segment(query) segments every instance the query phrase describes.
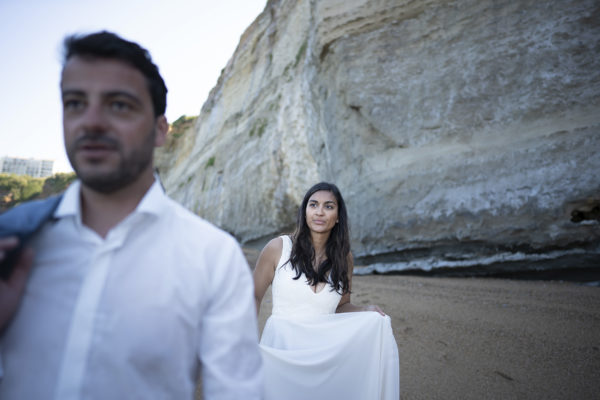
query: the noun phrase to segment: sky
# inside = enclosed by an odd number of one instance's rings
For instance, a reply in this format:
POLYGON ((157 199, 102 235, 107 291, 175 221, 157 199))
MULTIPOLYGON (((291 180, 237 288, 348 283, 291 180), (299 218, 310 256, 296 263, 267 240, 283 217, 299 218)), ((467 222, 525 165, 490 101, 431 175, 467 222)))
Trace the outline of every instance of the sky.
POLYGON ((168 87, 167 117, 170 123, 182 115, 198 115, 203 104, 234 51, 243 32, 264 9, 267 0, 17 0, 0 0, 0 53, 2 57, 0 64, 0 156, 54 160, 54 172, 72 171, 64 152, 59 81, 61 66, 61 44, 65 36, 74 33, 87 33, 99 30, 109 30, 138 43, 149 50, 168 87))

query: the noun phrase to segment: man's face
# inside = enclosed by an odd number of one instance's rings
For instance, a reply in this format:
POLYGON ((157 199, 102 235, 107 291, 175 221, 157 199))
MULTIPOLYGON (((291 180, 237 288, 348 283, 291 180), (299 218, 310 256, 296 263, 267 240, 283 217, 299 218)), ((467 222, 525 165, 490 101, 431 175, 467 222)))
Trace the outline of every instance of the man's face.
POLYGON ((144 174, 151 174, 153 149, 157 145, 162 144, 167 126, 165 116, 155 117, 150 94, 144 77, 141 72, 122 61, 98 58, 90 59, 75 56, 68 60, 63 70, 61 84, 63 111, 63 123, 65 146, 70 163, 84 185, 100 193, 111 193, 127 186, 144 174))

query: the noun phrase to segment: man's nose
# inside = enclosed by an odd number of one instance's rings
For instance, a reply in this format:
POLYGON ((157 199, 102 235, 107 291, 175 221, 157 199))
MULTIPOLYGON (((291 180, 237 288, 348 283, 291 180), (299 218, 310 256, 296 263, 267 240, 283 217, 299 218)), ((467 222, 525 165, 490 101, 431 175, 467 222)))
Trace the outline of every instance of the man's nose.
POLYGON ((105 129, 107 124, 106 116, 104 110, 102 106, 98 104, 89 104, 86 108, 82 116, 81 122, 84 127, 91 130, 105 129))

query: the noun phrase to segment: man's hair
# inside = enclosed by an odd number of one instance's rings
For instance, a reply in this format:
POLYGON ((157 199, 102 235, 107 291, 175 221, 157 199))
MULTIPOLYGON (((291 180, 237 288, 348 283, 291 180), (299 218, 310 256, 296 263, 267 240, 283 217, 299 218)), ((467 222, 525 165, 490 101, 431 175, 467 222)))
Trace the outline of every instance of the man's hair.
POLYGON ((63 69, 71 57, 115 59, 127 63, 139 71, 145 76, 152 100, 155 117, 165 114, 166 108, 166 100, 167 88, 157 66, 153 63, 149 52, 145 49, 136 43, 128 41, 111 32, 102 31, 85 35, 74 34, 66 37, 64 41, 63 60, 63 69))

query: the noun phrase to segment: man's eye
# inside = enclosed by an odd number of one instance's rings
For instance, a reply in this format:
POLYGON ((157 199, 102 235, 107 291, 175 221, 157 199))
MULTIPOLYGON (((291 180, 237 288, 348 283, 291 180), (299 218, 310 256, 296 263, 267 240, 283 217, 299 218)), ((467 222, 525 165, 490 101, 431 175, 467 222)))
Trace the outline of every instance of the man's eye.
POLYGON ((127 111, 131 110, 131 106, 127 103, 122 101, 114 101, 112 102, 111 102, 110 106, 112 110, 121 112, 123 111, 127 111))
POLYGON ((84 105, 83 101, 72 99, 68 100, 63 101, 63 108, 66 110, 74 111, 75 110, 79 110, 84 107, 82 106, 84 105))

